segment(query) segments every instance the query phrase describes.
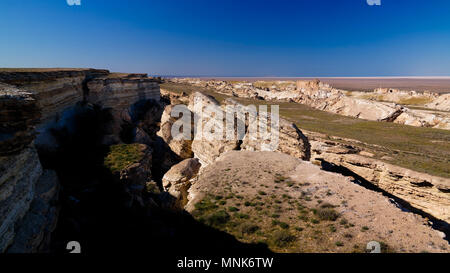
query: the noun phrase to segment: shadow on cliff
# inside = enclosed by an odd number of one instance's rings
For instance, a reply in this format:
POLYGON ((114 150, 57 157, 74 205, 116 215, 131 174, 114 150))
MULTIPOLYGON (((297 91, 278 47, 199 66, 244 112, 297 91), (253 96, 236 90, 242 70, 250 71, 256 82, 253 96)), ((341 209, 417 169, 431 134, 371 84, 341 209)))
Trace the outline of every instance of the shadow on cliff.
MULTIPOLYGON (((260 244, 256 245, 241 243, 230 235, 199 223, 188 214, 184 212, 177 213, 161 209, 153 200, 151 194, 146 196, 147 203, 154 205, 142 207, 136 204, 130 207, 124 206, 126 197, 121 184, 116 183, 109 170, 104 167, 103 162, 105 156, 109 150, 107 146, 101 144, 104 132, 102 125, 106 123, 111 119, 111 115, 106 111, 98 107, 87 107, 71 119, 71 131, 61 128, 52 132, 57 142, 58 149, 51 151, 39 151, 40 158, 44 168, 56 170, 62 187, 59 200, 60 210, 57 227, 52 235, 50 252, 57 253, 68 253, 66 246, 69 241, 80 241, 83 253, 91 254, 112 253, 145 253, 161 255, 168 254, 172 255, 181 254, 187 255, 206 254, 210 255, 219 254, 269 254, 268 246, 260 244)), ((156 157, 165 155, 160 151, 153 160, 159 162, 164 159, 156 157)))

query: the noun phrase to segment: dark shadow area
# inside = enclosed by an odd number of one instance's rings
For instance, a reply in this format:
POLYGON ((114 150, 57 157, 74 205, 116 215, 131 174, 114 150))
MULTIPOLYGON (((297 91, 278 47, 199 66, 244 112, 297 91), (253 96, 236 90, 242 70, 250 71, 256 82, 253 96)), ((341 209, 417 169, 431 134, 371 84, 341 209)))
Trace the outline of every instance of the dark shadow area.
POLYGON ((412 206, 406 201, 387 192, 379 188, 362 177, 358 175, 350 170, 344 167, 335 165, 324 160, 321 160, 321 165, 322 169, 328 171, 337 173, 353 178, 351 181, 367 189, 381 193, 403 211, 410 212, 417 214, 425 218, 429 219, 432 223, 432 227, 437 230, 444 232, 446 236, 444 239, 450 242, 450 224, 435 217, 423 211, 412 206))
MULTIPOLYGON (((174 212, 161 209, 158 196, 150 193, 144 194, 145 206, 141 206, 135 203, 130 207, 126 206, 124 201, 126 197, 122 186, 102 163, 109 148, 101 144, 104 131, 103 125, 111 119, 107 111, 95 106, 86 106, 68 122, 69 131, 66 127, 51 131, 57 142, 57 149, 50 151, 40 151, 40 158, 44 168, 56 170, 61 184, 59 203, 60 211, 57 226, 51 237, 51 253, 68 253, 66 246, 69 241, 79 241, 84 254, 121 253, 177 254, 191 255, 203 254, 271 254, 266 245, 256 245, 241 243, 230 235, 199 223, 185 212, 174 212)), ((166 154, 163 145, 161 150, 153 156, 154 168, 158 168, 158 163, 163 161, 166 154)))

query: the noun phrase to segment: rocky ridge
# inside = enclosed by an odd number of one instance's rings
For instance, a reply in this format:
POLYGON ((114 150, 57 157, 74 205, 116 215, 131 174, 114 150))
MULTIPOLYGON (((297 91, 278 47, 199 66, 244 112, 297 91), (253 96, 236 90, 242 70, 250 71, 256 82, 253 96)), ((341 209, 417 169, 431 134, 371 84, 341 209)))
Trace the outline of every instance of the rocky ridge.
MULTIPOLYGON (((169 80, 176 83, 184 83, 201 87, 212 88, 215 92, 239 97, 269 100, 285 100, 305 104, 318 109, 342 115, 371 120, 393 122, 414 126, 439 128, 442 129, 450 129, 450 116, 446 113, 435 113, 413 109, 397 104, 401 99, 415 97, 430 99, 436 98, 435 104, 442 100, 440 108, 445 108, 445 95, 430 94, 418 95, 409 93, 398 95, 399 91, 396 92, 396 98, 389 98, 379 101, 372 98, 367 99, 361 95, 350 95, 346 90, 339 90, 332 87, 319 81, 305 81, 289 82, 279 81, 275 84, 271 86, 262 86, 257 83, 243 82, 233 83, 225 81, 207 80, 184 78, 175 78, 169 80)), ((377 94, 385 90, 375 90, 377 94)))

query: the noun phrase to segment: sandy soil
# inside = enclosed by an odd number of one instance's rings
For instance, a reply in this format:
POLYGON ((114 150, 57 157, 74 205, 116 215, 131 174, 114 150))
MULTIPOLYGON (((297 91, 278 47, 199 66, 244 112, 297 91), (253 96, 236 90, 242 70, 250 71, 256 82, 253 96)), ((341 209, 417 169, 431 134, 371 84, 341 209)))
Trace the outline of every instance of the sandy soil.
POLYGON ((221 209, 225 209, 230 205, 238 207, 240 212, 251 216, 244 224, 252 223, 259 226, 261 233, 250 235, 240 234, 238 228, 244 222, 230 215, 234 224, 222 228, 245 242, 267 241, 272 250, 280 252, 363 252, 370 241, 377 241, 387 245, 391 252, 450 252, 450 246, 442 237, 442 233, 431 228, 425 219, 415 214, 403 211, 386 197, 352 182, 342 175, 324 171, 309 162, 302 161, 281 153, 233 151, 224 155, 215 163, 204 168, 197 180, 190 189, 190 201, 185 209, 195 212, 195 204, 209 196, 237 196, 238 200, 231 197, 221 209), (281 247, 272 241, 274 232, 281 229, 273 224, 273 214, 279 214, 276 220, 288 224, 289 228, 284 230, 295 236, 296 240, 287 246, 281 247), (317 221, 316 210, 321 208, 324 204, 332 205, 340 218, 330 221, 325 220, 317 221), (252 205, 243 206, 244 202, 252 205), (265 194, 261 195, 262 190, 265 194))

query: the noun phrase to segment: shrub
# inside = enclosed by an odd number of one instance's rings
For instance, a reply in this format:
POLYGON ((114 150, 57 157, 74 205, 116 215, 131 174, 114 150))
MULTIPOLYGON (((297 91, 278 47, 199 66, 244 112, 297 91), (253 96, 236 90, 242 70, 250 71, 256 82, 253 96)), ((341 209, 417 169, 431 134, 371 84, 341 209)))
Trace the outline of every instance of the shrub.
POLYGON ((289 224, 288 224, 284 222, 279 222, 278 224, 281 228, 286 229, 290 228, 289 227, 289 224))
POLYGON ((237 213, 239 214, 236 214, 236 217, 240 219, 248 219, 251 217, 247 214, 241 213, 237 213))
POLYGON ((239 211, 239 209, 235 207, 232 206, 227 209, 231 212, 235 212, 239 211))
POLYGON ((223 209, 212 214, 206 218, 206 224, 213 226, 220 226, 227 223, 228 222, 230 218, 229 214, 225 211, 223 209))
POLYGON ((274 244, 279 247, 284 247, 296 240, 296 237, 285 230, 280 230, 275 232, 274 231, 273 238, 274 244))
POLYGON ((258 226, 254 224, 248 223, 244 223, 241 227, 241 229, 242 233, 247 234, 252 234, 259 230, 259 226, 258 226))
POLYGON ((320 207, 323 208, 334 208, 335 206, 327 202, 323 202, 325 203, 322 203, 320 207))
POLYGON ((334 209, 326 208, 319 208, 317 211, 316 215, 322 220, 335 221, 339 216, 339 215, 334 209))

